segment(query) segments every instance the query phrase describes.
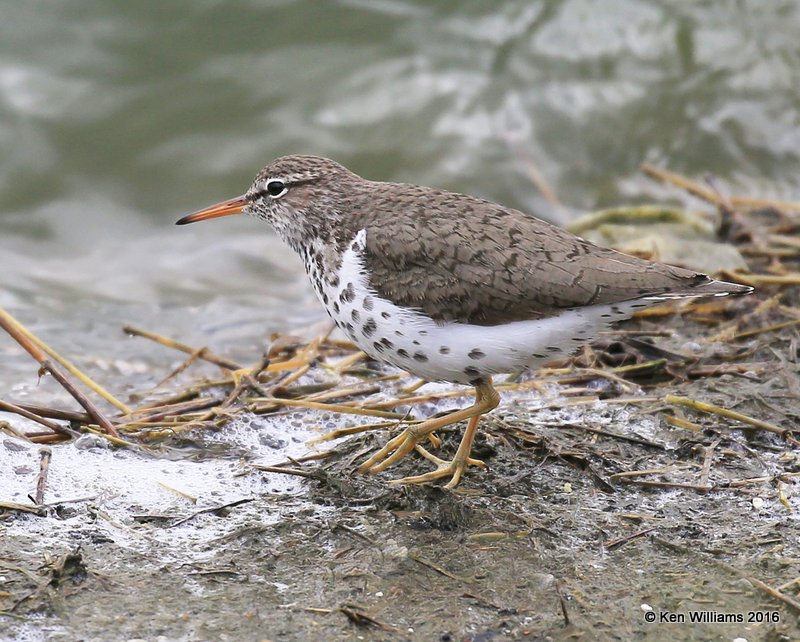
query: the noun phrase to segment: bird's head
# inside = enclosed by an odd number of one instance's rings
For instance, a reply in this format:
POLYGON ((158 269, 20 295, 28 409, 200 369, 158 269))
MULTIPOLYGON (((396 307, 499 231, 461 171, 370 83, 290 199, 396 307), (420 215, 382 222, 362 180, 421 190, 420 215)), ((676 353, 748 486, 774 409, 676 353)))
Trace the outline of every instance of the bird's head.
POLYGON ((251 215, 269 222, 283 239, 293 246, 303 242, 311 234, 323 236, 325 228, 335 226, 348 199, 349 189, 354 183, 363 180, 336 162, 326 158, 304 155, 283 156, 271 162, 260 171, 249 189, 242 195, 216 204, 183 217, 175 223, 181 225, 208 219, 242 213, 251 215))

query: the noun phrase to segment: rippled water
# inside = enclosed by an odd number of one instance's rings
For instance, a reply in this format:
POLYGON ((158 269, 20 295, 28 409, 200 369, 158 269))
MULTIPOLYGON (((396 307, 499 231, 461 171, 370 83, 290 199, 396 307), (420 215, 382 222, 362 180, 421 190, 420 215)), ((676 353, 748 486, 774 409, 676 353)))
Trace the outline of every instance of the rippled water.
MULTIPOLYGON (((174 0, 168 3, 77 0, 67 3, 0 1, 0 304, 69 353, 151 359, 151 347, 121 341, 120 325, 132 321, 200 344, 257 346, 270 331, 313 320, 319 315, 298 261, 264 226, 250 220, 226 219, 186 228, 172 226, 180 214, 243 191, 260 166, 279 154, 301 152, 329 155, 369 178, 420 182, 480 195, 560 221, 574 211, 673 195, 637 174, 643 159, 694 175, 712 172, 734 191, 797 198, 800 190, 800 4, 792 0, 761 2, 608 0, 433 2, 392 0, 327 2, 174 0), (529 178, 532 162, 567 207, 561 212, 548 207, 529 178)), ((0 337, 0 386, 16 381, 31 366, 7 338, 0 337)))

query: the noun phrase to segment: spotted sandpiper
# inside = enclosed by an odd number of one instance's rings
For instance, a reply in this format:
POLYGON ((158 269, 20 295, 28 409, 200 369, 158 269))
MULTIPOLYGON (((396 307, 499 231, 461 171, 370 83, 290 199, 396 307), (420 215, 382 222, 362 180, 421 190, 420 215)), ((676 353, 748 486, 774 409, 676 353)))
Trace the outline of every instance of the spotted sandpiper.
POLYGON ((244 212, 270 223, 281 237, 301 256, 315 292, 339 328, 364 352, 424 379, 473 385, 477 394, 473 406, 407 427, 359 467, 360 472, 378 473, 416 449, 438 466, 429 473, 397 480, 401 483, 420 483, 450 476, 447 488, 457 485, 468 465, 486 466, 469 456, 480 417, 500 403, 491 375, 516 372, 573 351, 614 321, 630 317, 637 310, 668 299, 749 294, 753 288, 716 280, 694 271, 633 257, 596 245, 530 215, 480 198, 411 184, 368 181, 327 158, 295 154, 276 159, 261 170, 245 194, 191 214, 177 221, 177 225, 244 212), (444 461, 427 452, 419 443, 441 428, 468 418, 468 426, 452 461, 444 461))

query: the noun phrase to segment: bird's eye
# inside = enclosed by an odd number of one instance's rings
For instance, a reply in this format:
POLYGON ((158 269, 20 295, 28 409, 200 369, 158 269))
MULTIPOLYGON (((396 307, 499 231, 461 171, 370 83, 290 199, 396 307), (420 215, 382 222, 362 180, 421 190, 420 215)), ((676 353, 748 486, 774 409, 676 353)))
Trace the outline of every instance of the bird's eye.
POLYGON ((273 198, 277 198, 281 196, 287 192, 287 188, 284 182, 279 180, 268 180, 265 187, 267 193, 273 198))

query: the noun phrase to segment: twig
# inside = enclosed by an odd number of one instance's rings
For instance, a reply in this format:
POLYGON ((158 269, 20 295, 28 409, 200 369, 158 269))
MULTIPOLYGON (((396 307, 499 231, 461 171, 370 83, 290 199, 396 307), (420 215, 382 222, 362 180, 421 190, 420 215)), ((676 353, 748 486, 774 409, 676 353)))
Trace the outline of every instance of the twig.
POLYGON ((180 374, 196 361, 201 358, 204 348, 201 348, 191 353, 190 356, 164 377, 153 387, 157 389, 161 387, 168 381, 180 374))
POLYGON ((73 423, 84 424, 91 422, 91 418, 88 414, 74 411, 64 410, 29 404, 15 404, 20 408, 40 416, 52 419, 59 419, 73 423))
POLYGON ((727 482, 721 482, 718 486, 721 488, 737 488, 764 482, 773 482, 776 480, 786 481, 789 479, 800 477, 800 472, 791 473, 787 472, 775 475, 765 476, 735 480, 727 482))
POLYGON ((559 582, 557 580, 555 583, 555 587, 557 595, 558 596, 564 622, 564 626, 567 627, 570 625, 570 620, 567 607, 567 600, 564 596, 559 582))
MULTIPOLYGON (((113 395, 49 346, 22 325, 12 316, 0 308, 0 325, 13 337, 19 342, 18 336, 23 334, 31 343, 39 348, 51 357, 85 385, 124 413, 130 412, 130 409, 113 395), (13 327, 17 332, 11 332, 8 327, 13 327)), ((21 344, 30 354, 30 350, 21 344)))
POLYGON ((390 421, 338 429, 333 430, 307 441, 306 445, 310 446, 327 441, 333 440, 352 435, 379 429, 391 427, 397 425, 397 420, 390 421))
MULTIPOLYGON (((719 205, 719 197, 714 190, 705 187, 699 183, 673 172, 656 167, 645 162, 640 168, 643 173, 651 177, 685 190, 691 194, 716 206, 719 205)), ((800 211, 800 204, 776 200, 746 197, 729 197, 730 204, 734 207, 759 208, 772 208, 780 210, 800 211)))
POLYGON ((647 534, 655 530, 655 527, 651 527, 642 529, 629 535, 623 536, 609 541, 604 544, 605 548, 610 550, 611 549, 622 545, 632 540, 647 534))
POLYGON ((688 369, 686 373, 689 377, 696 378, 711 376, 720 376, 725 374, 740 375, 750 372, 757 374, 763 373, 769 367, 767 363, 752 362, 750 363, 729 364, 731 363, 699 366, 688 369))
POLYGON ((322 452, 311 454, 296 458, 292 458, 272 465, 272 467, 281 467, 291 465, 297 465, 309 461, 317 461, 329 458, 339 453, 339 450, 334 449, 322 452))
POLYGON ((648 475, 659 475, 672 472, 695 468, 695 465, 684 465, 682 466, 669 466, 661 468, 628 471, 624 471, 610 475, 608 479, 627 479, 648 475))
POLYGON ((755 587, 760 589, 772 597, 781 601, 800 613, 800 602, 760 580, 749 575, 746 572, 708 555, 702 553, 694 549, 662 538, 658 536, 653 536, 653 540, 668 548, 679 551, 681 553, 699 557, 732 573, 747 580, 755 587))
POLYGON ((71 434, 71 432, 67 430, 60 425, 45 418, 18 405, 0 400, 0 410, 17 414, 40 424, 56 432, 67 434, 71 434))
POLYGON ((269 397, 265 398, 256 398, 251 401, 263 403, 266 405, 256 405, 250 409, 256 414, 261 414, 270 411, 276 406, 300 407, 337 413, 361 415, 390 419, 398 419, 404 416, 399 413, 385 411, 364 407, 360 407, 336 404, 329 404, 299 399, 286 399, 274 397, 269 397))
POLYGON ((94 403, 72 384, 60 370, 48 359, 46 354, 31 340, 7 314, 0 310, 0 326, 26 350, 40 365, 43 369, 49 372, 65 389, 107 433, 115 437, 120 437, 112 424, 94 404, 94 403))
POLYGON ((664 445, 641 438, 618 434, 598 428, 579 424, 561 423, 553 427, 562 428, 569 428, 589 432, 594 434, 598 434, 627 442, 663 450, 667 449, 664 445))
POLYGON ((755 287, 763 285, 800 285, 800 273, 792 273, 779 275, 765 274, 747 274, 736 272, 731 272, 726 270, 721 272, 724 277, 737 282, 755 287))
POLYGON ((125 326, 123 330, 126 334, 145 338, 165 346, 185 353, 190 355, 197 353, 199 358, 219 366, 228 370, 236 371, 242 369, 242 366, 231 360, 218 356, 210 351, 206 348, 196 349, 184 343, 153 333, 130 326, 125 326))
POLYGON ((721 490, 722 489, 715 486, 702 486, 697 484, 693 484, 672 482, 667 482, 640 480, 623 477, 619 480, 625 483, 646 487, 672 489, 676 489, 691 490, 699 492, 713 492, 711 491, 721 490))
POLYGON ((50 462, 52 457, 52 450, 48 447, 43 447, 40 451, 40 469, 37 480, 35 498, 35 504, 39 505, 43 504, 47 482, 50 462))
POLYGON ((422 565, 427 567, 444 576, 454 580, 468 584, 472 584, 475 582, 471 579, 462 577, 455 575, 438 565, 409 552, 408 558, 422 565))
POLYGON ((721 441, 722 437, 716 437, 708 447, 704 448, 704 458, 700 476, 700 486, 707 486, 709 479, 711 466, 713 462, 713 455, 714 451, 721 441))
POLYGON ((800 319, 793 319, 790 320, 759 328, 757 328, 741 332, 733 336, 731 340, 737 340, 754 336, 764 333, 771 332, 792 326, 800 324, 800 319))
POLYGON ((30 513, 40 516, 45 516, 46 512, 43 506, 33 506, 11 502, 0 501, 0 509, 11 510, 30 513))
POLYGON ((283 467, 254 464, 251 467, 258 470, 275 473, 298 476, 306 478, 312 478, 316 477, 316 473, 298 469, 286 468, 283 467))
POLYGON ((374 626, 387 631, 397 631, 397 628, 383 623, 364 613, 361 609, 357 609, 350 605, 345 605, 332 609, 313 607, 307 607, 303 609, 307 612, 328 615, 332 613, 342 613, 354 624, 358 626, 374 626))
POLYGON ((747 581, 748 581, 756 587, 759 588, 771 596, 783 602, 797 611, 800 612, 800 602, 780 591, 780 590, 770 586, 764 582, 756 578, 750 576, 746 576, 747 581))
MULTIPOLYGON (((135 420, 135 423, 154 422, 167 418, 177 418, 181 415, 187 414, 201 410, 205 410, 220 404, 219 399, 209 398, 205 398, 200 400, 194 400, 180 404, 174 404, 160 407, 158 412, 140 417, 135 420)), ((153 410, 155 408, 144 408, 134 411, 133 415, 149 410, 153 410)), ((117 429, 122 430, 129 424, 120 424, 117 429)))
POLYGON ((787 439, 791 439, 791 431, 787 430, 773 424, 730 410, 711 404, 694 400, 689 398, 670 395, 666 395, 663 401, 667 404, 687 407, 702 412, 713 414, 745 423, 757 428, 777 434, 787 439))
POLYGON ((186 517, 179 520, 169 525, 169 528, 173 528, 179 525, 189 521, 202 514, 209 513, 213 513, 218 511, 254 501, 254 498, 244 498, 221 505, 207 508, 199 510, 186 517))
POLYGON ((664 419, 668 425, 682 429, 697 432, 703 432, 703 427, 699 424, 695 423, 680 417, 669 415, 664 415, 664 419))

